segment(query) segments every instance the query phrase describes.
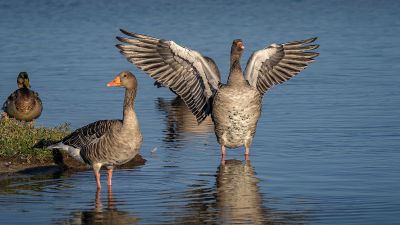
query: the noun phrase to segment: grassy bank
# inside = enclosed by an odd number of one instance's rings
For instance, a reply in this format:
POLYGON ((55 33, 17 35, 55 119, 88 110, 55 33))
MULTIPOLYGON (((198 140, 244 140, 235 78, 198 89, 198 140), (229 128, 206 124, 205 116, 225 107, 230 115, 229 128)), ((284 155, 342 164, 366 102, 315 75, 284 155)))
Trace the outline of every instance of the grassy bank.
POLYGON ((71 132, 70 129, 69 124, 66 123, 54 128, 39 127, 35 127, 29 123, 21 122, 7 118, 1 118, 0 123, 0 158, 10 160, 18 160, 31 161, 29 160, 39 161, 52 159, 52 152, 46 149, 45 145, 52 143, 61 139, 71 132))
MULTIPOLYGON (((86 165, 59 151, 52 151, 45 148, 49 145, 63 138, 71 132, 69 124, 65 123, 53 128, 39 127, 35 127, 31 124, 17 121, 13 119, 5 118, 0 118, 0 174, 5 173, 12 173, 30 168, 35 168, 57 164, 62 167, 63 170, 79 171, 89 169, 86 165)), ((144 159, 139 154, 129 162, 123 165, 116 167, 119 168, 131 168, 144 164, 146 160, 144 159)))

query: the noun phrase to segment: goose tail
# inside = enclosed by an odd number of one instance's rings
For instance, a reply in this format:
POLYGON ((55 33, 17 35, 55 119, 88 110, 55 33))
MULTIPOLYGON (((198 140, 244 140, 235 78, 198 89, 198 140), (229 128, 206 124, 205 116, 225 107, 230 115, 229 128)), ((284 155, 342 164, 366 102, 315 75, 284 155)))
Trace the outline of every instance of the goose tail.
POLYGON ((58 149, 63 151, 67 153, 72 157, 77 160, 84 162, 80 154, 80 149, 72 147, 73 146, 65 145, 64 143, 60 142, 57 143, 49 146, 46 148, 50 150, 57 149, 58 149))

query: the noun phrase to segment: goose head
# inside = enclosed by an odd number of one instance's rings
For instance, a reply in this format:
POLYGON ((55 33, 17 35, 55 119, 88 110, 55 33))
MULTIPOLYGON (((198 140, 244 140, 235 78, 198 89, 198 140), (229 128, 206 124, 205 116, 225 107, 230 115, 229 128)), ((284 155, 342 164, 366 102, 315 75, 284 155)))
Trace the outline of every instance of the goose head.
POLYGON ((18 88, 30 88, 30 84, 29 79, 27 72, 20 72, 17 78, 17 82, 18 88))
POLYGON ((137 81, 135 76, 129 71, 124 71, 120 73, 110 82, 106 84, 109 87, 123 87, 127 89, 136 89, 137 87, 137 81))
POLYGON ((235 39, 232 44, 231 50, 231 54, 234 55, 241 55, 243 52, 244 48, 245 48, 242 40, 240 39, 235 39))

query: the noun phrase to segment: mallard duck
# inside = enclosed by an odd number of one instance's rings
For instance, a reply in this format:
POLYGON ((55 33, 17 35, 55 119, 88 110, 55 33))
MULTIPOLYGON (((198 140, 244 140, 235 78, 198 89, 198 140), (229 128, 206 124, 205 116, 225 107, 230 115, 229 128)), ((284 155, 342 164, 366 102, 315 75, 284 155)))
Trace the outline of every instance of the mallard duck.
POLYGON ((20 72, 17 78, 18 89, 11 94, 4 103, 2 108, 8 117, 14 118, 18 120, 28 122, 32 121, 40 116, 43 108, 41 100, 38 93, 30 89, 30 83, 28 75, 26 72, 20 72))
POLYGON ((112 183, 112 174, 114 166, 123 164, 129 161, 137 155, 142 143, 142 136, 136 114, 134 110, 134 104, 137 88, 137 81, 135 76, 129 71, 124 71, 119 74, 112 81, 107 84, 108 87, 125 87, 125 95, 123 109, 123 120, 100 120, 89 124, 76 130, 59 142, 48 147, 50 149, 59 149, 63 150, 76 159, 93 167, 96 180, 97 189, 101 189, 100 178, 100 168, 103 166, 107 167, 108 179, 107 183, 110 190, 112 183))
POLYGON ((313 51, 320 46, 312 43, 318 38, 313 38, 281 44, 272 44, 260 50, 254 52, 248 61, 243 74, 240 61, 244 49, 244 45, 241 39, 234 40, 231 47, 230 70, 227 84, 221 84, 220 79, 208 62, 201 54, 195 51, 181 46, 172 41, 126 31, 121 29, 121 32, 129 37, 117 37, 123 44, 115 45, 128 60, 160 83, 170 88, 181 97, 200 123, 205 119, 207 115, 211 114, 214 124, 215 132, 218 141, 221 146, 221 155, 225 156, 225 147, 236 148, 245 145, 245 155, 247 159, 256 129, 257 122, 261 114, 262 99, 265 93, 272 87, 290 79, 309 65, 319 54, 313 51))

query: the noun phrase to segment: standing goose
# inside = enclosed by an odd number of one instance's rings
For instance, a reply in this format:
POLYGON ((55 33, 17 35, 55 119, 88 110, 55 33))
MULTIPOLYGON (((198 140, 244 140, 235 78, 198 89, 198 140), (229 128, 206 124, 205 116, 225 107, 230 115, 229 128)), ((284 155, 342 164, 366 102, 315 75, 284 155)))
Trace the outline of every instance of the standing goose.
POLYGON ((39 97, 38 93, 30 89, 30 84, 28 74, 25 72, 20 72, 17 78, 18 89, 11 94, 4 103, 2 108, 8 117, 11 117, 21 121, 29 122, 33 120, 38 118, 41 114, 43 108, 41 99, 39 97))
POLYGON ((134 108, 134 101, 137 89, 137 81, 134 75, 128 71, 122 72, 106 85, 109 87, 125 87, 125 96, 123 108, 123 120, 100 120, 89 124, 76 130, 61 141, 48 147, 51 149, 60 149, 66 151, 74 158, 92 166, 95 174, 97 189, 101 189, 100 180, 100 169, 103 165, 107 168, 108 178, 108 186, 110 190, 112 183, 112 174, 114 166, 123 164, 129 161, 136 156, 142 143, 142 137, 138 120, 134 108))
POLYGON ((273 86, 287 81, 308 66, 319 54, 312 51, 320 46, 312 43, 318 38, 313 38, 281 44, 272 44, 260 50, 254 52, 248 61, 244 74, 239 63, 244 49, 243 41, 239 39, 234 40, 231 47, 230 70, 227 85, 221 84, 220 80, 215 71, 201 54, 193 50, 181 46, 172 41, 165 40, 121 30, 121 32, 130 37, 117 37, 118 40, 126 44, 115 45, 127 59, 160 83, 170 88, 182 98, 197 119, 199 124, 210 113, 214 122, 216 136, 221 148, 221 155, 225 156, 225 147, 234 148, 245 145, 245 157, 248 158, 250 148, 256 129, 256 125, 261 113, 262 96, 273 86))

